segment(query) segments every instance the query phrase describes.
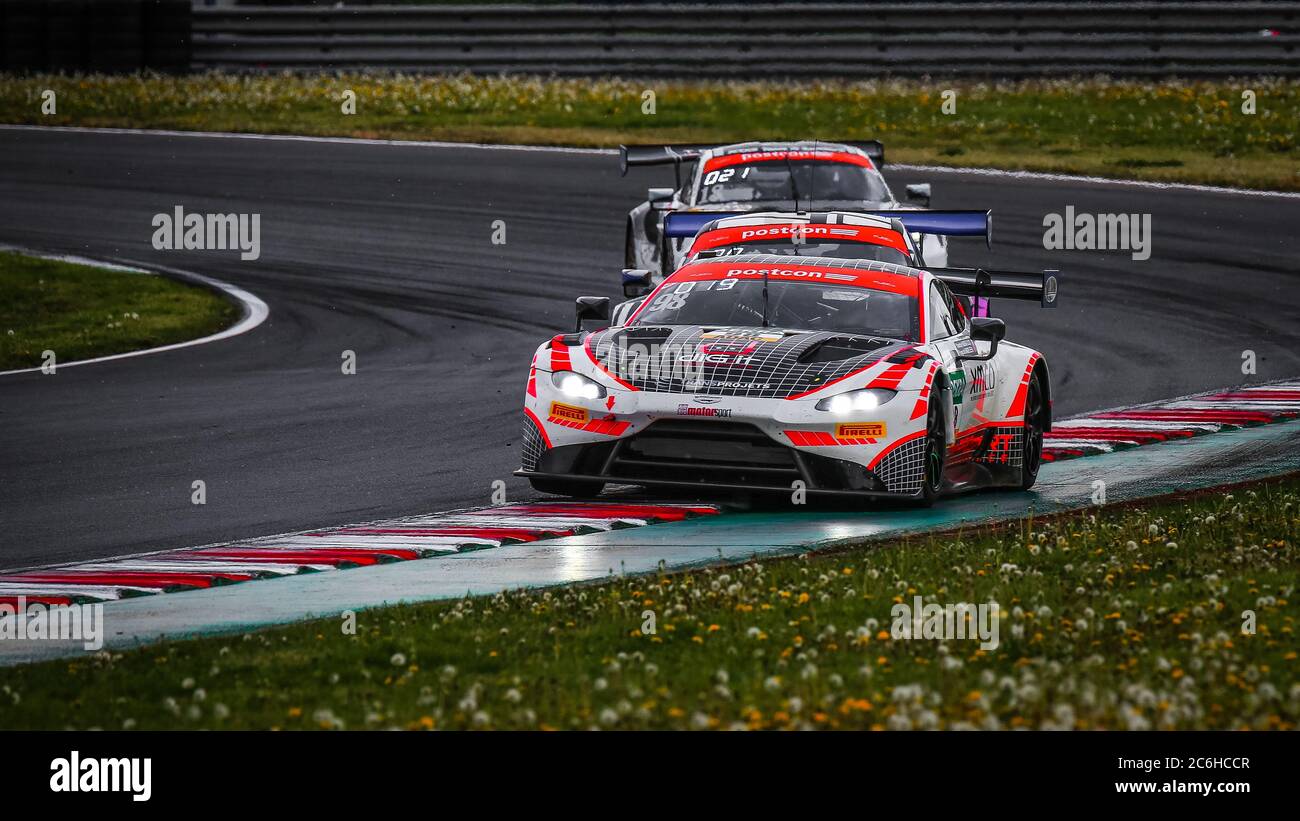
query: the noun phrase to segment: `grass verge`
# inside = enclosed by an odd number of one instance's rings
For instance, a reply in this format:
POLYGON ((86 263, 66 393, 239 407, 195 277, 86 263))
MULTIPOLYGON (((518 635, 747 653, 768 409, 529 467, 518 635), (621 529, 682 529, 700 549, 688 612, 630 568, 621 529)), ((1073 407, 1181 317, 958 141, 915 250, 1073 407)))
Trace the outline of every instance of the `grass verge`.
POLYGON ((1054 172, 1300 191, 1295 112, 1300 109, 1298 85, 1282 79, 1147 82, 1093 79, 996 82, 901 80, 858 82, 649 81, 512 77, 365 75, 232 75, 213 73, 188 76, 119 76, 0 75, 0 121, 12 123, 151 128, 617 147, 620 142, 725 142, 763 138, 882 139, 889 161, 1054 172), (43 90, 56 92, 56 114, 42 114, 43 90), (356 92, 355 115, 341 112, 344 90, 356 92), (954 114, 943 113, 944 91, 956 91, 954 114), (1244 113, 1243 90, 1255 92, 1255 113, 1244 113), (654 91, 653 112, 643 95, 654 91))
POLYGON ((54 351, 56 364, 169 344, 205 336, 229 326, 237 319, 238 311, 230 302, 211 291, 159 276, 130 273, 0 251, 0 371, 43 365, 43 351, 54 351))
POLYGON ((362 612, 352 636, 334 619, 5 670, 0 689, 0 727, 9 728, 834 728, 845 729, 968 728, 1293 729, 1300 713, 1294 595, 1300 561, 1300 476, 1133 506, 1111 507, 961 532, 728 567, 362 612), (1000 645, 986 652, 973 640, 907 640, 891 636, 891 608, 918 595, 928 603, 999 602, 1000 645), (1255 633, 1243 633, 1243 612, 1255 613, 1255 633), (643 632, 647 610, 656 614, 655 633, 643 632))

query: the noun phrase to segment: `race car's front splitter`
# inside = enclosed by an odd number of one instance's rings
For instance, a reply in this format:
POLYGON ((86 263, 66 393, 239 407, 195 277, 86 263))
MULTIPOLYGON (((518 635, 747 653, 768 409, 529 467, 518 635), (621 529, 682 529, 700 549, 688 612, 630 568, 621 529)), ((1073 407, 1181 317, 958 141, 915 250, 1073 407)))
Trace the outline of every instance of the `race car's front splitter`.
MULTIPOLYGON (((760 493, 780 493, 789 494, 795 491, 790 486, 719 482, 707 480, 703 481, 637 478, 608 475, 592 475, 568 473, 551 473, 519 469, 513 473, 516 477, 571 481, 587 481, 671 489, 719 490, 760 493)), ((853 490, 813 487, 807 487, 802 490, 810 495, 889 499, 901 501, 918 500, 923 496, 921 492, 906 494, 884 490, 853 490)))

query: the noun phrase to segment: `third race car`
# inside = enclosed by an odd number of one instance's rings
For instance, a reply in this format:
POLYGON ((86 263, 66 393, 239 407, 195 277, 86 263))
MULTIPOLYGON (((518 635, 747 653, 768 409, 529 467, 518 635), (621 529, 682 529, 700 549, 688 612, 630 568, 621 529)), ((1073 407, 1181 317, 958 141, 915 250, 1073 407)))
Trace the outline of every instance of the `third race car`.
MULTIPOLYGON (((906 187, 906 205, 897 199, 879 171, 885 160, 881 142, 768 141, 718 145, 689 144, 621 147, 621 169, 665 164, 674 166, 675 187, 649 188, 646 200, 631 211, 626 226, 625 267, 655 271, 656 280, 672 272, 681 262, 682 245, 694 232, 670 234, 664 229, 669 214, 715 215, 763 211, 795 212, 816 210, 875 211, 927 207, 931 200, 930 184, 914 184, 906 187)), ((947 247, 943 236, 926 235, 919 241, 926 260, 933 265, 947 265, 947 247)))

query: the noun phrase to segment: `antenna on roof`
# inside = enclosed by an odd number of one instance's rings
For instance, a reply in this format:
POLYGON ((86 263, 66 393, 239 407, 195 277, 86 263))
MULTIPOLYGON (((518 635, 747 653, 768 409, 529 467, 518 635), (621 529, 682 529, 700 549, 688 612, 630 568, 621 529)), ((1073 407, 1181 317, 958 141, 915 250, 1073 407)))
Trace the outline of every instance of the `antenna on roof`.
POLYGON ((810 172, 810 186, 808 210, 811 214, 815 209, 815 196, 816 164, 816 157, 820 140, 814 139, 814 148, 812 154, 812 158, 809 164, 810 172))

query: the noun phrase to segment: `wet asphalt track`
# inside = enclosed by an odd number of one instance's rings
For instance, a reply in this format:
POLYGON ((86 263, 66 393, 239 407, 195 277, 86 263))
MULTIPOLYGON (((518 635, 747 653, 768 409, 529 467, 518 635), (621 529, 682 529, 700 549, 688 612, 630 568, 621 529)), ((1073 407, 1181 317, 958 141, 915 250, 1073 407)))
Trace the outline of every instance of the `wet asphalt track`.
MULTIPOLYGON (((39 374, 0 377, 0 568, 91 558, 486 503, 493 479, 506 479, 513 499, 532 493, 509 474, 518 464, 519 403, 531 350, 544 338, 571 325, 573 295, 616 295, 625 214, 649 185, 665 183, 670 171, 638 171, 622 180, 614 156, 549 152, 8 130, 0 129, 0 242, 54 251, 159 263, 215 276, 251 290, 270 304, 270 320, 242 337, 173 352, 39 374), (260 212, 262 257, 243 263, 234 252, 157 252, 150 247, 152 215, 180 204, 188 211, 260 212), (340 374, 343 350, 357 351, 358 374, 340 374), (207 505, 189 503, 194 479, 207 482, 207 505), (506 220, 507 245, 492 245, 492 222, 506 220)), ((936 208, 994 208, 996 256, 974 241, 954 247, 954 263, 1064 270, 1061 309, 999 303, 1013 338, 1042 350, 1052 366, 1058 416, 1239 383, 1242 350, 1257 352, 1259 381, 1300 374, 1299 200, 1031 179, 887 170, 891 185, 933 180, 936 208), (1068 205, 1081 212, 1145 212, 1153 214, 1154 250, 1150 261, 1133 262, 1126 253, 1043 251, 1042 216, 1068 205)))

